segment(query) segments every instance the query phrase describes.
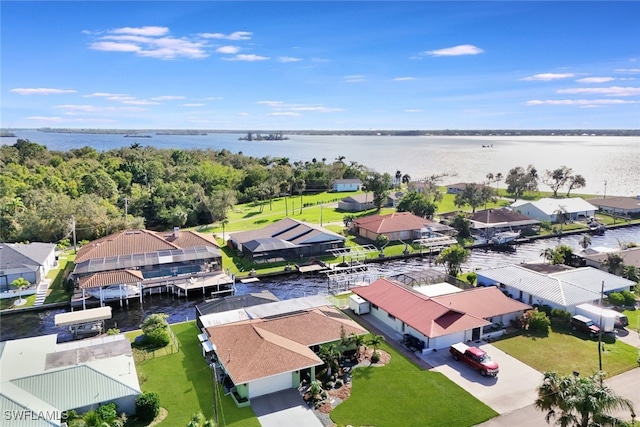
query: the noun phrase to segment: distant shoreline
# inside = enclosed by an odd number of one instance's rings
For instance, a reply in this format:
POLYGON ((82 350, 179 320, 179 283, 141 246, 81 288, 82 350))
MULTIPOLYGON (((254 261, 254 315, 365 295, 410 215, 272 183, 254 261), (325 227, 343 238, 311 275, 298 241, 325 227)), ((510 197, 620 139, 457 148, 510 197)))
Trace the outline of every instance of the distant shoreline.
MULTIPOLYGON (((380 136, 508 136, 640 136, 640 129, 583 129, 523 129, 463 130, 336 130, 278 130, 279 133, 290 135, 303 135, 380 136)), ((36 129, 22 129, 26 130, 34 130, 47 133, 93 134, 135 135, 140 134, 174 135, 234 134, 261 133, 275 132, 271 130, 250 129, 246 130, 185 129, 122 129, 58 128, 40 128, 36 129)), ((11 131, 21 129, 6 129, 4 133, 12 133, 11 131)))

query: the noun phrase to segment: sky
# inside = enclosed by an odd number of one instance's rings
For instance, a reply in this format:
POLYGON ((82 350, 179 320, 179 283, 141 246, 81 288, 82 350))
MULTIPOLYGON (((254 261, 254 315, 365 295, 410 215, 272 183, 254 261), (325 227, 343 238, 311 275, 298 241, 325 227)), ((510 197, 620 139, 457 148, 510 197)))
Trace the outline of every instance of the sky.
POLYGON ((4 128, 209 129, 226 130, 529 129, 640 129, 640 2, 630 1, 519 1, 379 2, 241 1, 63 1, 1 1, 0 6, 0 79, 1 87, 0 126, 4 128))

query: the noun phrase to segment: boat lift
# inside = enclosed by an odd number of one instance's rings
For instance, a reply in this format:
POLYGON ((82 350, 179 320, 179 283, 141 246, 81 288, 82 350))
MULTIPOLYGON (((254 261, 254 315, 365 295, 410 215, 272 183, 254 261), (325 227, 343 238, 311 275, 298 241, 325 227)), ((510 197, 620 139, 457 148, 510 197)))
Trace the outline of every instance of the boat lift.
POLYGON ((54 317, 54 323, 56 327, 69 327, 69 331, 76 337, 79 335, 93 335, 101 333, 104 328, 104 320, 112 319, 112 309, 109 305, 104 307, 74 311, 67 313, 56 314, 54 317))

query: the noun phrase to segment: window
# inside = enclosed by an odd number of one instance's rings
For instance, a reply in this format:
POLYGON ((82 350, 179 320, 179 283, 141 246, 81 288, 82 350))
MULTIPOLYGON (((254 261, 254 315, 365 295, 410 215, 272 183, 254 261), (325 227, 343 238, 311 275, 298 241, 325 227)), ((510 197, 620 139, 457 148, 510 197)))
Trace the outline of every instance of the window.
POLYGON ((387 314, 390 319, 394 320, 396 319, 395 316, 394 316, 389 313, 387 314))
POLYGON ((378 310, 378 306, 374 304, 371 304, 371 307, 374 309, 378 310))

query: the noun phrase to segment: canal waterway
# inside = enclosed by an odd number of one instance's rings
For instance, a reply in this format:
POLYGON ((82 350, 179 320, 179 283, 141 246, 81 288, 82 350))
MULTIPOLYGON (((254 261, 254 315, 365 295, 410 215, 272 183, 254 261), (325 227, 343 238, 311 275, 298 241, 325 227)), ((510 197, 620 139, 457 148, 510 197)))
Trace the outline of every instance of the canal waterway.
MULTIPOLYGON (((145 296, 143 303, 132 299, 127 306, 121 308, 118 303, 113 304, 113 317, 105 323, 106 328, 116 327, 123 331, 137 330, 145 317, 152 313, 164 313, 168 315, 168 322, 175 323, 195 319, 195 305, 203 302, 203 296, 199 294, 187 298, 167 294, 145 296)), ((561 244, 571 246, 576 253, 582 249, 579 245, 580 235, 568 235, 558 238, 542 239, 499 250, 487 248, 472 250, 470 259, 463 266, 463 270, 468 271, 473 270, 478 271, 510 264, 518 264, 528 262, 543 262, 541 252, 546 248, 553 248, 561 244)), ((63 308, 4 315, 0 317, 0 341, 57 333, 60 341, 71 340, 71 336, 67 331, 54 325, 54 315, 68 311, 63 308)), ((324 275, 315 276, 291 275, 262 279, 258 282, 237 285, 237 295, 268 290, 281 299, 287 299, 320 294, 328 294, 328 281, 324 275)), ((442 266, 435 265, 430 257, 426 256, 422 258, 411 258, 368 264, 367 272, 363 272, 354 280, 370 282, 381 276, 390 276, 406 272, 431 268, 442 270, 442 266)), ((640 243, 640 226, 608 230, 603 236, 592 236, 591 248, 615 250, 622 244, 631 242, 640 243)))

